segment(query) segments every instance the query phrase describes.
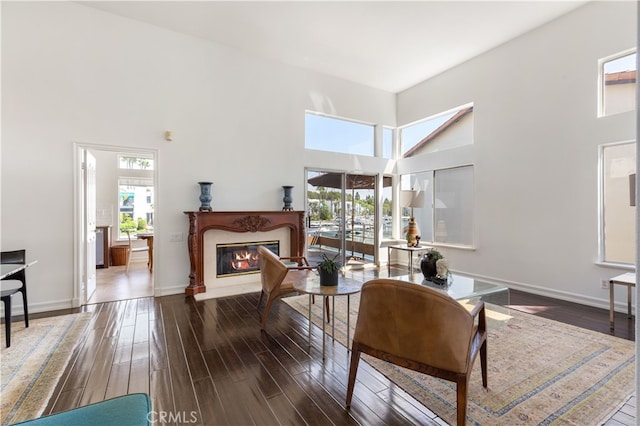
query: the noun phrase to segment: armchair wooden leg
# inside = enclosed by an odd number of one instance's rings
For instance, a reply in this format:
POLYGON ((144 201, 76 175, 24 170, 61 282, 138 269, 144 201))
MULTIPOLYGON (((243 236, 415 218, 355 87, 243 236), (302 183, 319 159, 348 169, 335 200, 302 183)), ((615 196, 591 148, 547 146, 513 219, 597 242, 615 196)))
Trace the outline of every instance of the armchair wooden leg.
POLYGON ((265 330, 266 323, 274 298, 269 297, 266 304, 261 321, 261 330, 265 330))
POLYGON ((486 339, 480 349, 480 354, 481 368, 483 387, 486 389, 488 386, 487 362, 487 342, 486 339))
POLYGON ((264 294, 264 290, 262 290, 260 294, 259 300, 257 304, 257 309, 259 310, 261 304, 263 299, 264 294))
POLYGON ((360 356, 360 350, 357 343, 355 341, 353 344, 349 372, 348 385, 346 397, 346 407, 350 408, 357 372, 360 356))
POLYGON ((457 426, 464 426, 466 423, 467 392, 467 382, 466 377, 464 378, 458 379, 457 386, 457 426))

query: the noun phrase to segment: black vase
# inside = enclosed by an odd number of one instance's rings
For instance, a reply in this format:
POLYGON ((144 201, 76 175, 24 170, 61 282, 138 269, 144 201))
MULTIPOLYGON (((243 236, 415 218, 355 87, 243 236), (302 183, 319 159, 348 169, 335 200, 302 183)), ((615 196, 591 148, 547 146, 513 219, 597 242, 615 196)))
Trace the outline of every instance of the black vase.
POLYGON ((434 259, 429 259, 426 254, 421 260, 420 265, 421 270, 426 280, 430 281, 437 275, 436 260, 434 259))
POLYGON ((331 272, 326 271, 318 267, 318 271, 320 280, 320 285, 327 286, 337 286, 338 284, 339 271, 335 270, 331 272))

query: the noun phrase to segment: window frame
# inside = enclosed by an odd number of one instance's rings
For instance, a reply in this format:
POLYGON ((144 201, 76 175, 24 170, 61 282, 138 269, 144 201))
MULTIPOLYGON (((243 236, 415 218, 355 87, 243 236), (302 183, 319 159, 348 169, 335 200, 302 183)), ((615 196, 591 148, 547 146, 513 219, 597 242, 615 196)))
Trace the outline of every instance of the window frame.
POLYGON ((304 145, 304 149, 314 150, 349 155, 355 155, 371 157, 375 157, 376 125, 374 124, 349 118, 320 113, 315 111, 305 110, 305 123, 304 128, 305 132, 304 145), (350 149, 358 145, 342 144, 349 149, 341 151, 308 146, 307 141, 309 140, 307 132, 308 128, 307 119, 308 116, 313 116, 325 119, 335 120, 339 122, 349 123, 370 128, 370 140, 366 142, 369 144, 366 153, 362 152, 351 152, 350 149))
MULTIPOLYGON (((425 204, 424 209, 430 209, 430 213, 426 213, 430 218, 430 222, 426 225, 430 227, 430 240, 422 238, 420 242, 431 246, 456 248, 470 250, 475 250, 476 246, 476 198, 475 175, 475 164, 471 163, 467 163, 449 167, 443 167, 420 171, 416 171, 400 175, 400 191, 414 188, 407 187, 407 179, 411 182, 415 175, 424 174, 430 175, 430 187, 429 191, 430 199, 425 199, 425 204), (440 242, 437 241, 437 221, 438 217, 436 214, 436 189, 438 184, 436 181, 438 172, 459 169, 470 168, 472 180, 470 184, 470 202, 472 207, 470 210, 468 219, 471 221, 470 232, 470 244, 440 242)), ((420 222, 417 218, 418 225, 421 229, 421 236, 425 234, 424 229, 425 224, 420 222)), ((402 219, 402 212, 404 207, 400 205, 400 222, 402 219)), ((415 210, 414 217, 420 215, 415 210)), ((401 225, 399 230, 404 234, 401 225)), ((404 240, 404 235, 399 236, 404 240)), ((424 188, 419 189, 424 191, 424 188)))
MULTIPOLYGON (((607 260, 606 247, 606 233, 605 212, 606 208, 605 203, 605 150, 612 147, 626 145, 635 145, 636 151, 636 158, 633 158, 633 164, 637 165, 636 161, 637 155, 637 145, 635 139, 602 144, 598 146, 598 259, 596 263, 601 265, 617 267, 631 270, 635 268, 635 259, 637 255, 635 253, 630 263, 612 260, 607 260)), ((635 238, 636 232, 632 232, 633 238, 635 238)), ((637 246, 633 242, 633 246, 637 251, 637 246)), ((634 226, 638 226, 635 220, 633 222, 634 226)), ((638 200, 636 200, 636 210, 637 208, 638 200)), ((636 169, 636 176, 638 171, 636 169)))
MULTIPOLYGON (((605 114, 605 74, 604 69, 606 64, 615 60, 638 53, 636 47, 634 47, 629 49, 616 53, 598 60, 597 98, 597 117, 600 118, 612 116, 620 113, 633 111, 635 109, 627 110, 627 111, 605 114)), ((636 60, 636 87, 638 83, 638 76, 637 57, 636 60)))
POLYGON ((155 171, 155 160, 153 155, 149 155, 136 153, 135 154, 129 153, 122 153, 118 152, 116 158, 116 166, 118 170, 130 170, 151 171, 155 171), (140 164, 140 160, 150 160, 151 162, 150 167, 146 168, 140 167, 122 167, 123 159, 127 158, 133 158, 137 160, 136 163, 140 164))
POLYGON ((430 154, 434 152, 458 148, 464 146, 475 144, 473 132, 474 106, 473 101, 468 103, 458 106, 401 126, 397 127, 398 139, 398 158, 408 158, 430 154), (469 113, 471 117, 471 136, 469 141, 465 141, 451 145, 450 143, 434 149, 426 144, 431 135, 435 135, 432 141, 433 143, 439 135, 435 132, 440 129, 451 120, 453 120, 449 126, 444 127, 445 131, 440 134, 446 134, 446 130, 453 128, 458 121, 463 120, 469 113), (424 134, 419 140, 412 144, 410 148, 405 149, 405 132, 412 130, 429 123, 435 123, 428 133, 424 134), (417 147, 425 140, 425 147, 421 149, 417 147), (417 153, 411 152, 418 149, 417 153), (456 118, 459 113, 462 116, 456 118))
MULTIPOLYGON (((154 205, 155 195, 155 187, 153 178, 143 177, 133 177, 117 176, 117 198, 118 202, 117 209, 117 229, 115 235, 115 241, 123 241, 128 239, 127 234, 120 231, 120 225, 121 221, 120 216, 123 213, 122 208, 120 195, 122 186, 133 187, 147 188, 144 197, 141 197, 143 204, 151 205, 151 216, 155 219, 155 209, 154 205), (148 188, 152 188, 152 198, 151 203, 148 202, 148 188)), ((144 218, 147 222, 148 226, 152 228, 154 220, 149 222, 148 212, 147 211, 144 218)), ((137 219, 135 216, 135 208, 133 205, 132 216, 132 220, 137 223, 137 219)))

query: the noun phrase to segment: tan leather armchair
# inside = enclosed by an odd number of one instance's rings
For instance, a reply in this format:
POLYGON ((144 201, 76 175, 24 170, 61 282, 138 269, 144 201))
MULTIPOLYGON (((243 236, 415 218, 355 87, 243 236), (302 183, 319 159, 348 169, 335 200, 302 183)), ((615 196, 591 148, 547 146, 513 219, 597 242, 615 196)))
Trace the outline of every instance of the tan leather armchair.
POLYGON ((456 300, 436 290, 415 284, 391 279, 376 279, 365 283, 362 288, 359 311, 353 340, 346 401, 346 406, 350 407, 361 352, 397 365, 446 380, 457 382, 457 425, 464 425, 466 420, 467 394, 467 385, 476 355, 480 353, 483 386, 487 389, 487 344, 486 321, 484 302, 479 302, 470 312, 456 300))
POLYGON ((258 246, 262 291, 257 305, 258 313, 265 294, 267 297, 266 305, 261 318, 261 329, 265 328, 266 322, 273 302, 279 297, 295 291, 293 284, 296 280, 305 279, 313 268, 309 266, 305 259, 299 258, 295 258, 298 263, 298 267, 294 266, 288 267, 271 251, 263 246, 258 246))

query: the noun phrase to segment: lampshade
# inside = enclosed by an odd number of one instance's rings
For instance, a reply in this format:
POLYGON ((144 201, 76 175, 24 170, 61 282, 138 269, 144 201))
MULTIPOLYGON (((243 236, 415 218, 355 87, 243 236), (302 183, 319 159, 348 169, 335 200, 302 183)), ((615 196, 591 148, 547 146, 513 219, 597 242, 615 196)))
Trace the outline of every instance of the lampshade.
POLYGON ((420 208, 424 207, 425 198, 424 195, 424 191, 407 190, 403 190, 401 193, 401 203, 403 207, 420 208))

